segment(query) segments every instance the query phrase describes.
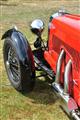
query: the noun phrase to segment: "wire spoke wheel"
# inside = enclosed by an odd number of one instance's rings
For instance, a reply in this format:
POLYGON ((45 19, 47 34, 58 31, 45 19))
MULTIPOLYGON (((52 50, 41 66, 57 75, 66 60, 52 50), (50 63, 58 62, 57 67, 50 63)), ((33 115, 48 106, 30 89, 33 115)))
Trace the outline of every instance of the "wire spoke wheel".
POLYGON ((16 82, 18 82, 20 79, 20 65, 15 52, 13 49, 14 48, 9 47, 8 51, 8 55, 6 63, 8 69, 11 75, 12 79, 16 82))
MULTIPOLYGON (((35 81, 35 71, 36 70, 32 71, 31 66, 32 62, 30 58, 29 57, 30 54, 32 54, 31 51, 32 53, 31 49, 28 48, 29 54, 25 52, 27 51, 21 51, 20 45, 18 43, 16 47, 16 45, 12 39, 11 38, 7 38, 4 42, 3 52, 4 62, 7 74, 10 81, 13 87, 20 92, 28 92, 32 91, 33 87, 34 89, 35 81), (24 54, 25 53, 27 54, 24 54)), ((26 50, 25 48, 24 50, 26 50)), ((23 45, 22 46, 23 48, 23 45)))

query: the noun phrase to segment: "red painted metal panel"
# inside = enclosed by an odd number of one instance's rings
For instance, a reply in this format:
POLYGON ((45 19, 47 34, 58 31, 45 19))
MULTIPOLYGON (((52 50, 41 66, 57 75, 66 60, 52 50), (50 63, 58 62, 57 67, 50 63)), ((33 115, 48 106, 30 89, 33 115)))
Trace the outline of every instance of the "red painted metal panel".
MULTIPOLYGON (((54 51, 54 52, 52 59, 54 59, 55 62, 54 63, 56 64, 57 61, 56 59, 59 57, 55 57, 54 53, 55 54, 56 52, 57 56, 58 56, 62 48, 65 49, 66 53, 66 64, 70 58, 72 61, 73 75, 74 85, 73 89, 74 95, 75 100, 77 101, 78 105, 80 105, 80 16, 74 15, 65 14, 65 15, 54 18, 53 19, 50 24, 49 29, 49 38, 48 43, 49 51, 47 51, 48 54, 50 54, 50 51, 54 51)), ((48 63, 51 64, 51 61, 49 56, 48 58, 46 52, 45 54, 45 59, 50 62, 48 63)), ((56 71, 56 65, 55 66, 53 65, 51 65, 52 69, 56 71)))

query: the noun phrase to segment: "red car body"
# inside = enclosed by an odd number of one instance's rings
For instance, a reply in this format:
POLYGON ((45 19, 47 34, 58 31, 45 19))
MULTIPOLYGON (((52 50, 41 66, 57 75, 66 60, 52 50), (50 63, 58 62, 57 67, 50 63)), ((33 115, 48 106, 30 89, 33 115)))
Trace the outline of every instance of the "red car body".
MULTIPOLYGON (((72 74, 73 80, 72 78, 73 85, 70 85, 69 92, 71 92, 71 94, 75 100, 79 107, 80 107, 80 16, 78 15, 64 14, 66 15, 59 16, 52 19, 49 25, 49 34, 48 47, 48 51, 46 51, 44 52, 44 56, 46 60, 50 65, 53 71, 54 70, 56 73, 56 62, 60 53, 61 49, 64 49, 66 52, 66 57, 65 64, 67 63, 70 58, 72 61, 72 74)), ((64 65, 62 69, 62 75, 64 71, 64 65)), ((63 85, 63 78, 62 76, 61 82, 63 85)))

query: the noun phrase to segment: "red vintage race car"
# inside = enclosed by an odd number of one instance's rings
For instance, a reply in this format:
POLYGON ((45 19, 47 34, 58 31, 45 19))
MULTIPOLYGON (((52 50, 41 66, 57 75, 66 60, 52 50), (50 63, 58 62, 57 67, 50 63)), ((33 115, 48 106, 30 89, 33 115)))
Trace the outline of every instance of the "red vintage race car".
POLYGON ((24 35, 19 31, 15 28, 13 28, 4 33, 4 34, 1 39, 5 39, 4 44, 3 50, 4 62, 7 73, 8 76, 11 83, 14 87, 17 90, 23 92, 23 91, 30 92, 33 88, 35 84, 35 80, 36 76, 35 75, 35 71, 40 70, 44 71, 52 80, 51 85, 53 91, 61 100, 61 104, 66 113, 71 116, 71 118, 76 120, 80 120, 80 114, 79 110, 80 106, 80 16, 78 15, 74 15, 61 11, 59 11, 51 16, 50 19, 48 29, 48 39, 46 43, 43 40, 41 36, 44 29, 44 23, 39 19, 34 20, 31 24, 31 28, 30 28, 33 33, 37 35, 36 41, 34 43, 35 50, 31 50, 31 48, 28 41, 24 35))

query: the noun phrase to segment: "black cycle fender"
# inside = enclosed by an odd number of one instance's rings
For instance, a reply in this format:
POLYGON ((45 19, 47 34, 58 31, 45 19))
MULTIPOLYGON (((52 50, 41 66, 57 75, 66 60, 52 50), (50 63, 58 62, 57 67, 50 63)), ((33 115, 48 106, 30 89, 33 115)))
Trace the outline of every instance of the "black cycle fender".
POLYGON ((3 34, 2 39, 11 38, 12 41, 16 49, 17 53, 18 56, 20 61, 24 66, 29 67, 29 64, 31 64, 31 67, 32 71, 34 71, 35 67, 34 65, 33 54, 32 54, 30 46, 27 39, 26 38, 20 31, 18 31, 14 28, 12 29, 10 29, 3 34), (29 62, 31 61, 31 63, 29 62))

